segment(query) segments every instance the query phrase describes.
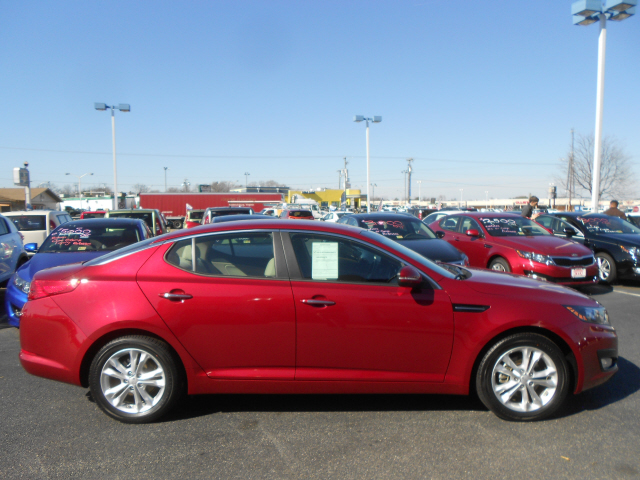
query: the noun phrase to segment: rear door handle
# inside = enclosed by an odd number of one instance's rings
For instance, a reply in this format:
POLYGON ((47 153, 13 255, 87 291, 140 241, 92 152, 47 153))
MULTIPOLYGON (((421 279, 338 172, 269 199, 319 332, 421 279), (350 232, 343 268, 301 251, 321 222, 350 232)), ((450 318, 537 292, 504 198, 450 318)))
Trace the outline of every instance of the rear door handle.
POLYGON ((310 305, 315 306, 328 306, 335 305, 334 301, 325 300, 309 299, 304 299, 300 302, 310 305))
POLYGON ((167 293, 160 293, 159 296, 166 299, 173 301, 182 301, 194 298, 189 294, 167 293))

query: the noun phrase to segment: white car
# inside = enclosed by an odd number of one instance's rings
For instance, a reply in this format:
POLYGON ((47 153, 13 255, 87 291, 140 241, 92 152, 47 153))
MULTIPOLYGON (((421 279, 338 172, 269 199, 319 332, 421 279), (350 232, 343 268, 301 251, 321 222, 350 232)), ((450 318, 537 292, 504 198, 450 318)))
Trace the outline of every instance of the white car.
POLYGON ((24 249, 21 235, 11 221, 0 214, 0 286, 4 287, 6 283, 17 269, 25 263, 29 258, 24 249))
POLYGON ((351 214, 351 212, 341 211, 334 211, 336 212, 331 212, 327 213, 324 217, 321 218, 322 221, 335 223, 336 222, 343 216, 351 214))
POLYGON ((422 220, 423 224, 429 225, 434 222, 439 220, 444 217, 453 214, 460 213, 463 211, 457 210, 440 210, 429 215, 422 220))
MULTIPOLYGON (((71 216, 66 211, 42 210, 33 210, 29 211, 25 211, 5 212, 3 215, 13 223, 13 224, 22 235, 24 245, 35 243, 39 247, 53 230, 59 226, 72 220, 71 216)), ((28 251, 29 255, 35 255, 35 249, 28 251)))

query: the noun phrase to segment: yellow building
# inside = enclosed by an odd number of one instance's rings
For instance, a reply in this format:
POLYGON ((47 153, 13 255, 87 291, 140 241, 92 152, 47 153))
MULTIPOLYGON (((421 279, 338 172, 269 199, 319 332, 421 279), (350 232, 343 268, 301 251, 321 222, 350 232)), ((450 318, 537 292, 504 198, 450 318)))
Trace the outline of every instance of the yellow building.
POLYGON ((354 208, 360 208, 361 204, 366 207, 366 195, 362 195, 360 189, 349 189, 345 190, 333 189, 317 189, 319 190, 301 191, 289 190, 288 194, 284 200, 288 203, 296 203, 297 199, 303 198, 315 200, 322 207, 329 207, 333 206, 339 208, 345 199, 347 207, 354 208))

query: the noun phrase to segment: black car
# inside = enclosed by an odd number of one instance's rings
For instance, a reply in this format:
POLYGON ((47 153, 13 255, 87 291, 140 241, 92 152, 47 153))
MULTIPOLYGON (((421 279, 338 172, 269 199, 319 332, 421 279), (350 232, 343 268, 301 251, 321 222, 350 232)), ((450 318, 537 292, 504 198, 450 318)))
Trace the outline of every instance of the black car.
POLYGON ((418 219, 409 215, 384 212, 378 213, 366 213, 343 216, 336 222, 362 228, 382 235, 399 243, 433 261, 468 266, 468 259, 466 255, 435 234, 431 229, 418 219))
POLYGON ((542 215, 536 218, 536 222, 553 231, 554 235, 580 242, 592 249, 598 262, 600 280, 610 284, 621 278, 634 279, 640 279, 640 229, 634 225, 617 217, 594 213, 586 214, 571 212, 559 212, 542 215))

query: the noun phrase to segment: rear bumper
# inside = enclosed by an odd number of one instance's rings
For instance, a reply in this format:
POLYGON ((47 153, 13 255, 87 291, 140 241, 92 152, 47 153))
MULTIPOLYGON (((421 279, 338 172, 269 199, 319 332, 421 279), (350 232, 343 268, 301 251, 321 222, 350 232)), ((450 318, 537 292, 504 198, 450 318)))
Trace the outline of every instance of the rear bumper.
POLYGON ((29 302, 25 304, 20 322, 20 338, 21 348, 19 356, 22 366, 28 373, 38 376, 76 385, 80 385, 79 370, 81 359, 81 346, 86 342, 86 337, 76 324, 69 319, 50 297, 29 302))

